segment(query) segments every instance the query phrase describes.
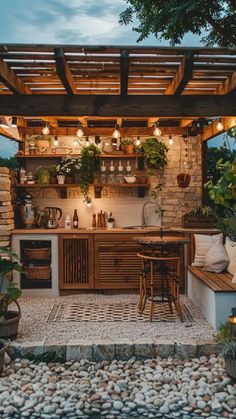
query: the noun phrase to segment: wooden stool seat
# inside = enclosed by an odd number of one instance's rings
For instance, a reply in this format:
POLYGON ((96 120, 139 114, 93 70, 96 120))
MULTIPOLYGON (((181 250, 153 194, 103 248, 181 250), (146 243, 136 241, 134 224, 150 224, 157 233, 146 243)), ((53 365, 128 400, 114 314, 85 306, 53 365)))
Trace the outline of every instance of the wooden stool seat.
POLYGON ((148 298, 150 302, 150 322, 153 319, 154 303, 168 303, 170 312, 173 313, 173 303, 182 322, 183 320, 183 315, 181 305, 179 299, 179 285, 180 281, 179 276, 180 256, 170 252, 165 252, 161 251, 146 251, 138 253, 137 255, 141 260, 140 283, 139 309, 140 313, 143 313, 148 298), (150 295, 148 296, 148 289, 150 295))

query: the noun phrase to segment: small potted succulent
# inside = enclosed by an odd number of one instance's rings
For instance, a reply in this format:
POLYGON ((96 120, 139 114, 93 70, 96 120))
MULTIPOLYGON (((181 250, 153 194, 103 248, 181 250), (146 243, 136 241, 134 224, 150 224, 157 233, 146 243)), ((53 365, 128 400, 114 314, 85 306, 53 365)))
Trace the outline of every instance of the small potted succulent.
POLYGON ((121 141, 121 145, 124 150, 125 154, 133 154, 135 149, 134 143, 132 139, 122 139, 121 141))
POLYGON ((19 304, 17 300, 21 295, 21 291, 16 284, 12 282, 10 278, 12 271, 24 272, 23 268, 18 262, 18 258, 16 254, 10 251, 6 248, 0 248, 0 338, 7 339, 15 339, 18 331, 19 322, 21 317, 21 313, 19 304), (9 304, 14 303, 17 307, 17 311, 9 310, 9 304))

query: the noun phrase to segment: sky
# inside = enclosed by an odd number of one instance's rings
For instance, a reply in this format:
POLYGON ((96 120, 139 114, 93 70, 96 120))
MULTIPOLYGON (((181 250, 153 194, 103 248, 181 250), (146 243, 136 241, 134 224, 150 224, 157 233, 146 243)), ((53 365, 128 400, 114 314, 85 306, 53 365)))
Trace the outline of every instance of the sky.
MULTIPOLYGON (((138 37, 138 34, 132 30, 132 25, 127 27, 118 25, 119 14, 126 9, 127 3, 123 0, 15 0, 0 0, 1 10, 0 43, 27 43, 44 44, 51 43, 56 44, 119 45, 135 45, 138 37)), ((0 156, 6 156, 14 154, 16 149, 14 143, 4 139, 0 135, 0 156)), ((200 38, 190 33, 184 37, 181 46, 200 46, 200 38)), ((151 36, 149 38, 139 43, 139 45, 169 45, 167 41, 159 42, 155 37, 151 36)))

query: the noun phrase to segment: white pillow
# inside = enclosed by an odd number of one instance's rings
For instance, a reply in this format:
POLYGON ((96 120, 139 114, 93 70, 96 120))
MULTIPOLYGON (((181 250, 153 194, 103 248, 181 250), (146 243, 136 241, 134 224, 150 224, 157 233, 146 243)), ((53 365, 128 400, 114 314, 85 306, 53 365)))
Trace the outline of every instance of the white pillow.
POLYGON ((235 273, 232 279, 232 283, 235 284, 236 284, 236 270, 235 273))
POLYGON ((236 271, 236 242, 231 241, 228 237, 226 237, 225 248, 227 254, 229 258, 229 264, 227 268, 227 270, 230 274, 234 275, 234 274, 236 271))
POLYGON ((205 256, 208 251, 209 251, 213 244, 218 243, 222 243, 223 238, 223 234, 213 235, 194 234, 195 242, 195 254, 194 261, 191 265, 196 266, 203 267, 205 262, 205 256))
POLYGON ((224 247, 222 243, 215 243, 209 250, 206 254, 205 257, 205 261, 204 268, 205 270, 217 273, 224 271, 229 263, 229 259, 224 247))

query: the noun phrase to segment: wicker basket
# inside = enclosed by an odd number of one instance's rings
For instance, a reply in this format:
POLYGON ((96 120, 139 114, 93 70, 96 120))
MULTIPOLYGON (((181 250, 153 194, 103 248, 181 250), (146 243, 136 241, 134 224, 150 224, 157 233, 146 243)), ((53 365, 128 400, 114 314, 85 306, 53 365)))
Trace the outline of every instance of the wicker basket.
POLYGON ((25 271, 27 276, 27 279, 34 280, 49 280, 51 276, 51 267, 49 266, 36 266, 32 267, 25 267, 25 271))
POLYGON ((26 257, 30 259, 40 259, 38 260, 46 259, 50 259, 51 254, 51 250, 48 246, 47 248, 24 248, 24 252, 26 257))

